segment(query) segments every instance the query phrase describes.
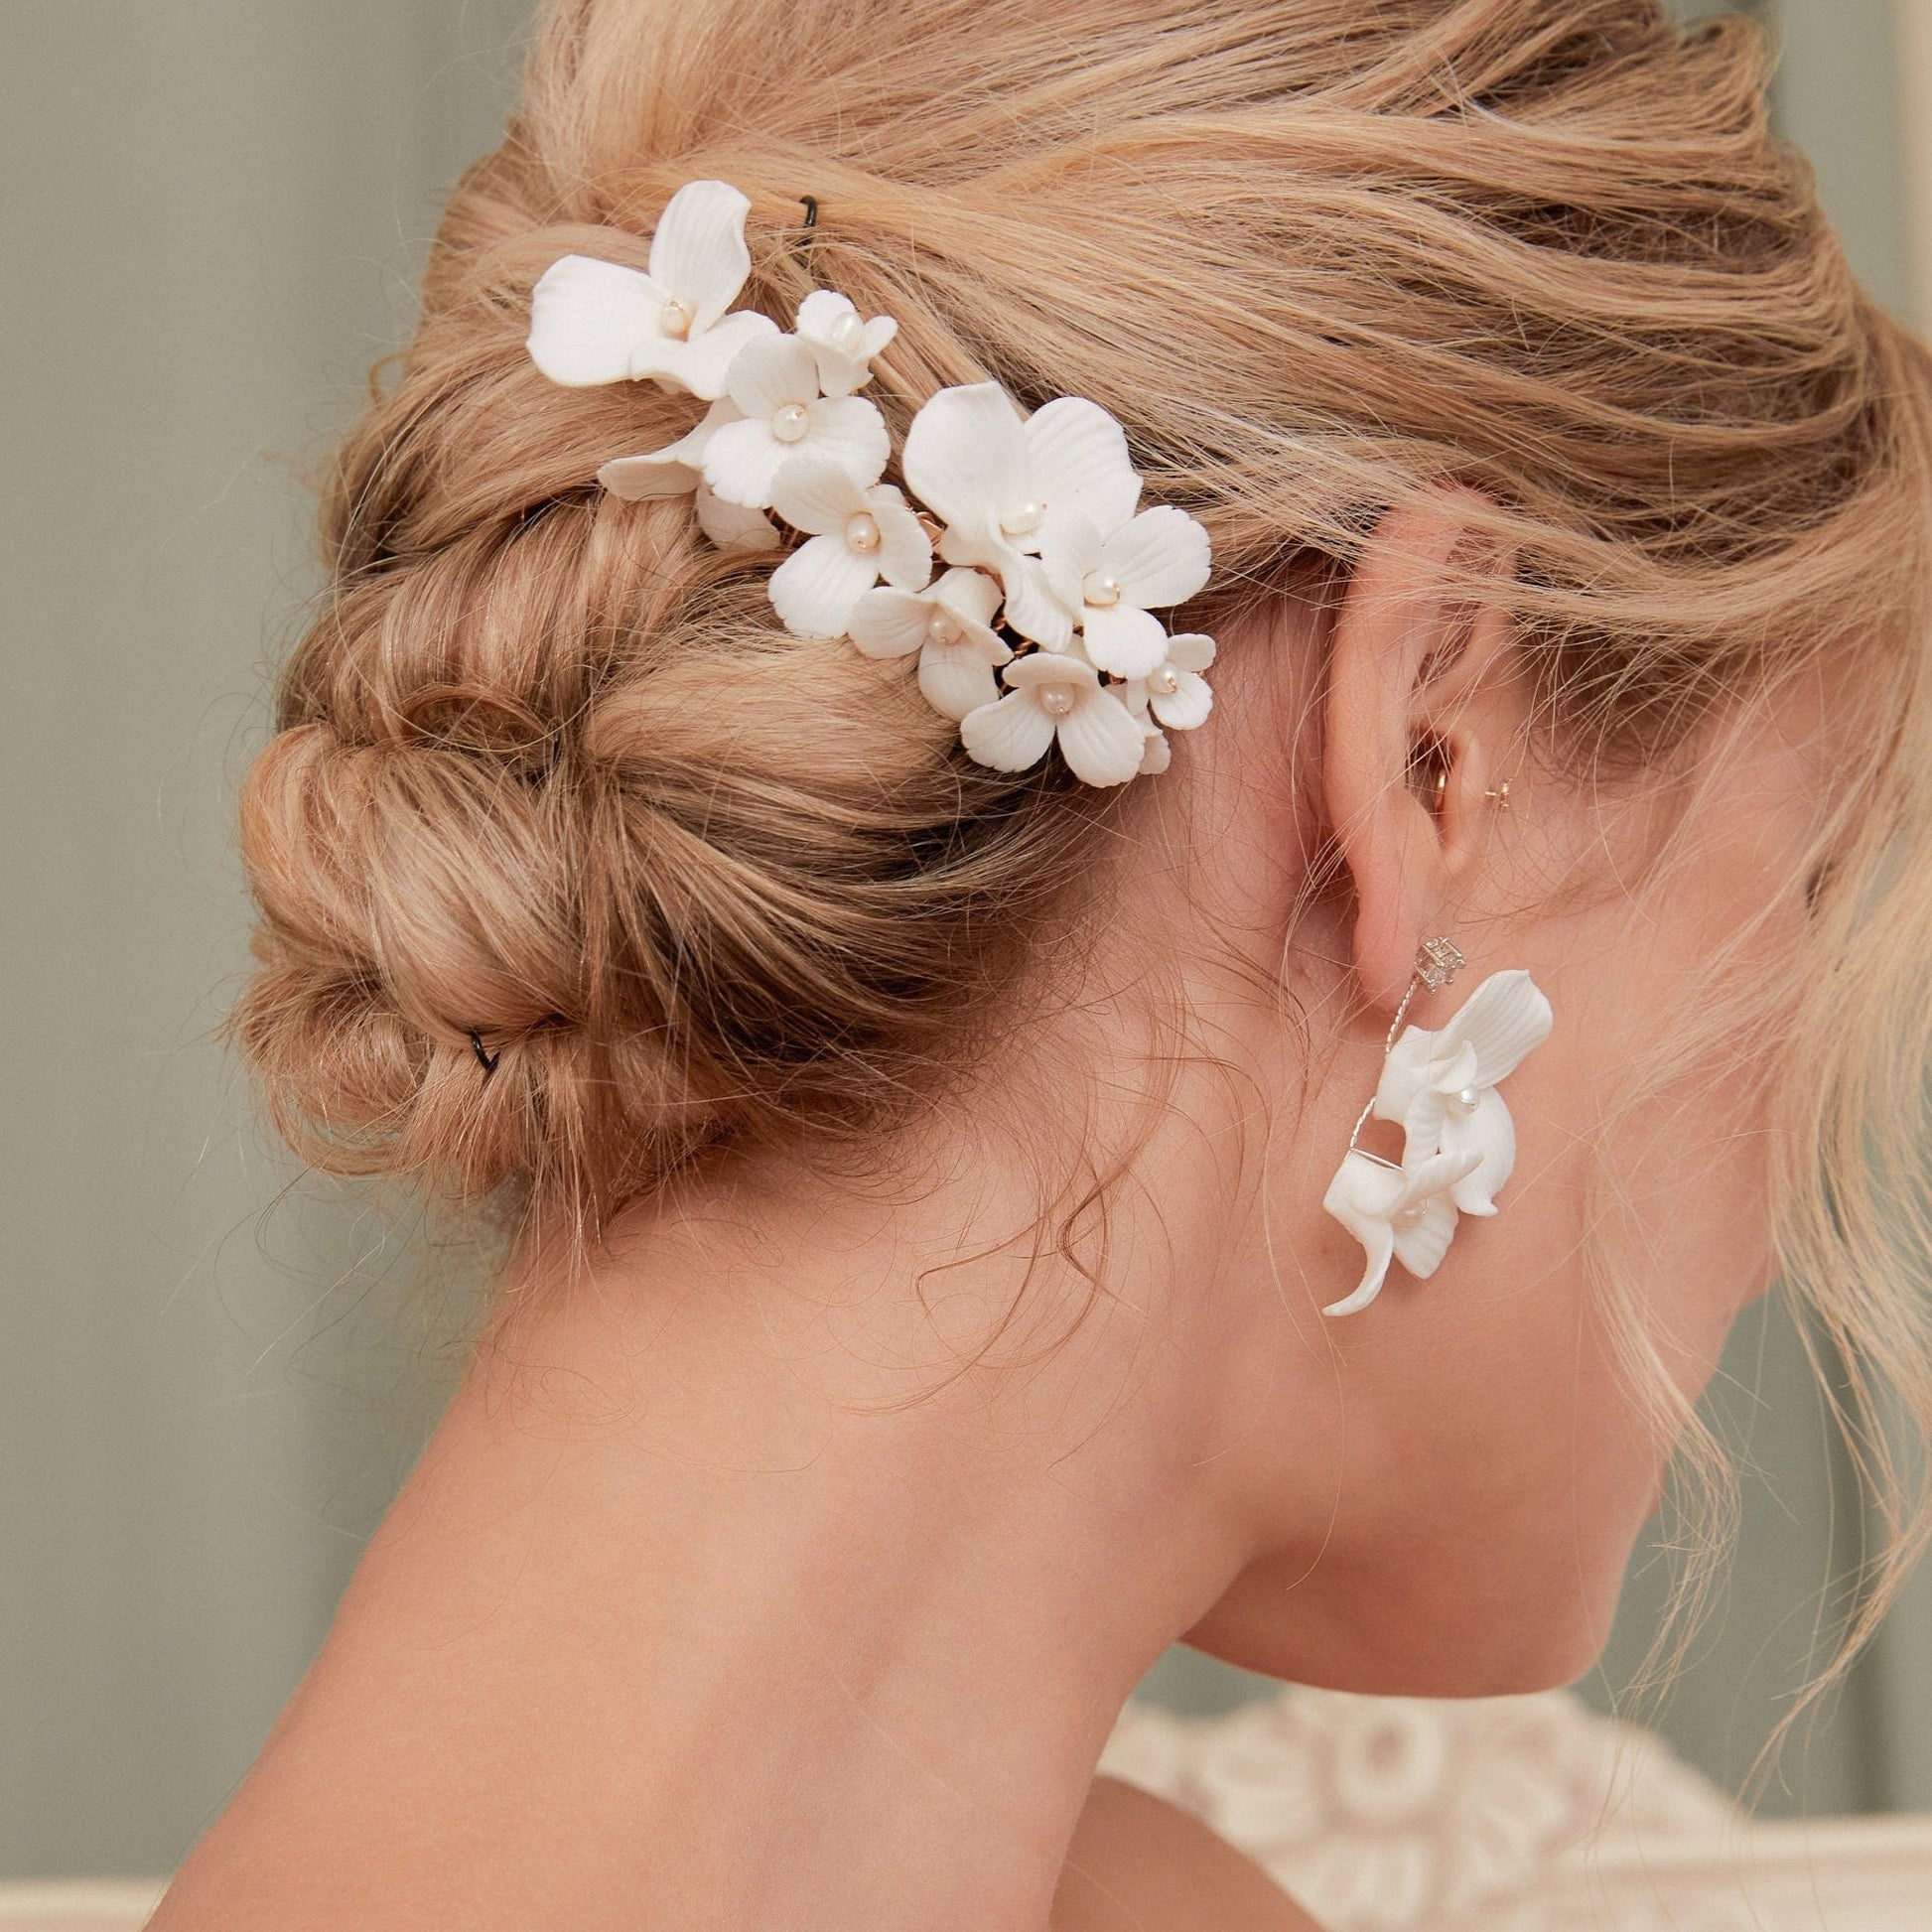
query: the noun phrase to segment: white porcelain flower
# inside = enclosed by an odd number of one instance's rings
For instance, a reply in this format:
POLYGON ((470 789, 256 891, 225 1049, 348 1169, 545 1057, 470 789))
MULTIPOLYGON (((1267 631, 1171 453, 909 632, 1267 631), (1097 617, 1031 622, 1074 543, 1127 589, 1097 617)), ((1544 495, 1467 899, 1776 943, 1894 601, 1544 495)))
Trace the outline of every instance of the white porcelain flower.
POLYGON ((597 472, 600 484, 610 492, 629 501, 676 495, 696 490, 701 483, 703 455, 715 430, 723 424, 741 419, 743 413, 728 398, 713 402, 699 423, 683 437, 659 450, 608 462, 597 472))
POLYGON ((705 444, 702 456, 703 478, 723 500, 754 508, 769 507, 778 471, 789 460, 806 456, 822 459, 843 470, 863 488, 878 482, 891 452, 886 422, 874 403, 859 397, 821 398, 816 361, 809 346, 795 336, 774 336, 752 344, 733 361, 728 378, 728 396, 741 418, 718 425, 705 444))
POLYGON ((1097 787, 1124 783, 1140 771, 1147 744, 1140 724, 1115 692, 1104 687, 1094 669, 1075 654, 1038 651, 1007 664, 1003 674, 1009 694, 974 710, 961 721, 961 742, 974 760, 996 769, 1018 772, 1037 762, 1057 740, 1061 756, 1078 778, 1097 787))
POLYGON ((835 637, 847 634, 856 603, 883 578, 905 592, 925 584, 931 568, 930 538, 896 486, 884 483, 861 485, 848 471, 820 456, 789 457, 779 468, 772 488, 772 507, 780 519, 809 536, 773 573, 769 587, 770 599, 788 629, 799 635, 835 637))
POLYGON ((699 180, 682 186, 665 206, 651 239, 648 273, 589 257, 569 254, 551 265, 533 289, 529 353, 546 377, 565 386, 595 386, 649 377, 710 400, 724 395, 730 362, 749 343, 778 334, 775 322, 755 310, 727 313, 750 273, 750 258, 743 232, 750 200, 721 181, 699 180))
POLYGON ((938 549, 949 564, 986 567, 1000 577, 1006 592, 1006 622, 1049 650, 1064 650, 1072 635, 1075 614, 1054 588, 1037 556, 1057 520, 1078 512, 1105 531, 1129 521, 1141 491, 1122 428, 1104 409, 1084 398, 1060 396, 1026 418, 998 382, 940 389, 914 416, 905 439, 901 463, 908 489, 946 524, 938 549))
POLYGON ((871 363, 896 338, 898 326, 895 319, 883 316, 864 321, 848 297, 828 289, 813 289, 800 304, 795 321, 795 334, 810 346, 817 362, 821 386, 826 397, 848 396, 872 380, 871 363))
POLYGON ((1366 1257, 1365 1271, 1355 1292, 1321 1311, 1329 1316, 1347 1315, 1367 1307, 1381 1291, 1391 1260, 1399 1259, 1410 1274, 1424 1280, 1436 1271, 1453 1235, 1458 1217, 1452 1190, 1482 1160, 1476 1151, 1436 1154, 1412 1167, 1395 1167, 1352 1148, 1345 1156, 1323 1199, 1322 1207, 1361 1241, 1366 1257))
POLYGON ((890 658, 919 652, 917 675, 920 690, 935 710, 957 721, 1000 698, 996 670, 1012 660, 1014 653, 992 624, 1002 597, 999 583, 978 570, 953 566, 928 587, 917 592, 883 587, 866 591, 854 608, 849 631, 856 646, 869 657, 890 658))
POLYGON ((1042 563, 1059 599, 1073 612, 1089 661, 1104 672, 1129 679, 1147 675, 1168 656, 1168 632, 1152 612, 1183 603, 1203 589, 1211 573, 1208 533, 1198 521, 1173 505, 1159 505, 1143 511, 1107 532, 1083 511, 1069 511, 1049 519, 1041 543, 1042 563))
POLYGON ((1146 674, 1129 681, 1122 695, 1136 713, 1151 711, 1160 724, 1174 730, 1192 730, 1204 723, 1212 708, 1212 692, 1201 674, 1214 662, 1215 640, 1203 633, 1189 633, 1165 638, 1165 655, 1146 674))
POLYGON ((1475 1154, 1477 1163, 1452 1190, 1455 1207, 1478 1217, 1495 1213, 1494 1198, 1513 1171, 1517 1145, 1510 1109, 1495 1088, 1552 1031, 1551 1005, 1524 969, 1509 969, 1487 977, 1440 1031, 1408 1027, 1389 1051, 1373 1103, 1374 1116, 1405 1128, 1405 1165, 1436 1152, 1475 1154))

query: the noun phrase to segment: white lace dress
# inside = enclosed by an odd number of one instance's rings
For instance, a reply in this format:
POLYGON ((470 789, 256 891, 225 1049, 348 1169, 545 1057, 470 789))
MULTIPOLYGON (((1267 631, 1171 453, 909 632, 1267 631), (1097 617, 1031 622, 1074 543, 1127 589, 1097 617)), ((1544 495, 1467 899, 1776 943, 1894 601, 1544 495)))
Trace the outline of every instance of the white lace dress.
POLYGON ((1459 1702, 1368 1698, 1294 1689, 1220 1719, 1187 1721, 1149 1706, 1128 1706, 1102 1759, 1102 1770, 1174 1801, 1263 1864, 1329 1932, 1932 1932, 1932 1817, 1757 1823, 1648 1731, 1599 1718, 1572 1694, 1459 1702))

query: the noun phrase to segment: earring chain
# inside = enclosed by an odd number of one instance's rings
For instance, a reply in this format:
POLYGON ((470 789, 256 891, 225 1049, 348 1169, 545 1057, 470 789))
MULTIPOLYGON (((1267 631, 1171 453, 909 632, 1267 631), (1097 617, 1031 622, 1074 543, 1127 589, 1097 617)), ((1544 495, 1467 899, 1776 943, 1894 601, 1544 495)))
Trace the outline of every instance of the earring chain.
MULTIPOLYGON (((1425 939, 1418 948, 1414 971, 1387 1032, 1384 1050, 1385 1061, 1391 1051, 1413 1003, 1423 987, 1433 992, 1449 985, 1467 960, 1463 954, 1447 936, 1425 939)), ((1356 1153, 1380 1166, 1396 1169, 1401 1165, 1359 1148, 1358 1140, 1372 1114, 1376 1097, 1372 1094, 1355 1122, 1345 1152, 1356 1153)))

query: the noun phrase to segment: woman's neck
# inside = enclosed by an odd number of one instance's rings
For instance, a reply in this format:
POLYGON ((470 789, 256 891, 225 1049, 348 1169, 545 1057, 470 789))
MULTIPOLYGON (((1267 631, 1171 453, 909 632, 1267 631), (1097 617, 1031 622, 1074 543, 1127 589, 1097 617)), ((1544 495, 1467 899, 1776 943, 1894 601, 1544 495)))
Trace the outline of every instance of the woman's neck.
POLYGON ((638 1221, 600 1267, 566 1290, 525 1280, 360 1568, 329 1641, 237 1802, 192 1862, 158 1927, 571 1927, 935 1928, 1040 1932, 1100 1744, 1135 1679, 1215 1597, 1241 1563, 1240 1539, 1201 1477, 1212 1450, 1167 1358, 1160 1311, 1116 1284, 1074 1324, 1087 1284, 1057 1260, 1028 1266, 1006 1247, 927 1273, 1002 1206, 979 1179, 970 1210, 944 1186, 907 1209, 796 1189, 638 1221), (1021 1316, 973 1360, 1018 1292, 1021 1316))

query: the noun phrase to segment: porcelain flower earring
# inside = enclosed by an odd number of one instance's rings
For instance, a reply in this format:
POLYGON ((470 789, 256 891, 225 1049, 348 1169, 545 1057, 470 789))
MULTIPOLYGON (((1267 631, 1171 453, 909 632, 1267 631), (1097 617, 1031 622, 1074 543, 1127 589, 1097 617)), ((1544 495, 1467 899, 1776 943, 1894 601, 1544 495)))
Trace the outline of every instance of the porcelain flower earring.
POLYGON ((1418 953, 1416 971, 1390 1029, 1383 1072, 1374 1095, 1358 1117, 1346 1153, 1321 1204, 1363 1244, 1366 1269, 1354 1293, 1323 1311, 1328 1315, 1353 1314, 1379 1295, 1392 1260, 1419 1279, 1431 1277, 1445 1256, 1461 1213, 1494 1215, 1494 1198, 1513 1169, 1516 1147, 1513 1119, 1496 1087, 1552 1030, 1551 1004, 1523 969, 1504 970, 1485 979, 1441 1030, 1402 1026, 1419 990, 1441 990, 1466 962, 1460 951, 1445 937, 1426 940, 1418 953), (1406 1145, 1399 1165, 1358 1148, 1359 1136, 1371 1116, 1402 1126, 1406 1145))

